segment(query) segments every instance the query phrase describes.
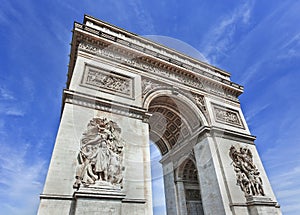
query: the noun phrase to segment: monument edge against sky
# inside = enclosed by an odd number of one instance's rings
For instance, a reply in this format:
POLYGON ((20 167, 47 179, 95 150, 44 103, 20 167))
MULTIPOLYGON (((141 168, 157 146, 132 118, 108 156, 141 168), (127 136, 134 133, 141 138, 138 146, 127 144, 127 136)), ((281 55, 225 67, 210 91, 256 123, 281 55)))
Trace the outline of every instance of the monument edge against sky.
POLYGON ((67 85, 63 95, 62 116, 43 192, 41 197, 38 215, 50 214, 152 214, 152 200, 149 138, 155 142, 162 155, 161 163, 163 168, 167 213, 172 215, 179 214, 282 214, 254 144, 255 137, 251 135, 241 110, 238 97, 243 91, 243 87, 231 81, 229 73, 112 25, 85 14, 83 24, 74 22, 67 85))

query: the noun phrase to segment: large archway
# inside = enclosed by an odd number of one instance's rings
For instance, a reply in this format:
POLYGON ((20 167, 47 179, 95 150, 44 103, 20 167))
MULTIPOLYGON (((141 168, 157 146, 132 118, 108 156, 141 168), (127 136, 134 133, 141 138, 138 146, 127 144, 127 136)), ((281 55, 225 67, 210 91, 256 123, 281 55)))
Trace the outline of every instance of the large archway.
POLYGON ((39 209, 39 215, 54 214, 82 215, 86 214, 139 215, 152 215, 152 201, 149 138, 153 140, 161 152, 167 211, 169 215, 200 214, 243 214, 247 215, 268 214, 281 214, 254 143, 255 137, 251 135, 241 109, 238 97, 243 91, 243 87, 231 81, 229 73, 206 63, 204 63, 85 14, 83 24, 75 22, 73 32, 67 85, 64 91, 61 121, 39 209))
MULTIPOLYGON (((168 214, 172 214, 172 210, 176 209, 181 214, 193 215, 199 214, 203 214, 202 202, 201 198, 200 187, 193 149, 193 146, 196 142, 194 137, 204 125, 205 120, 201 119, 204 115, 199 108, 190 101, 189 97, 177 91, 162 89, 164 90, 157 89, 151 93, 151 91, 147 97, 151 99, 150 103, 146 98, 144 102, 148 102, 148 113, 151 114, 149 121, 149 138, 156 145, 160 152, 163 160, 169 156, 175 158, 178 162, 174 163, 174 182, 166 181, 170 173, 168 172, 164 172, 164 181, 166 197, 167 210, 168 214), (186 150, 177 150, 182 147, 186 150), (173 193, 169 191, 173 189, 173 193)), ((162 165, 164 166, 166 162, 162 161, 162 165)))

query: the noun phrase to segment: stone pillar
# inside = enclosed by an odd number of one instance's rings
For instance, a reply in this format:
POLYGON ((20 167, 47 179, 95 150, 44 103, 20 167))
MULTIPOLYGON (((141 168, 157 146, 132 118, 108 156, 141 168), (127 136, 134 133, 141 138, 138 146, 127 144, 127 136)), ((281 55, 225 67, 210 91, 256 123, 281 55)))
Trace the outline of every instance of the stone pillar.
POLYGON ((91 61, 79 50, 69 89, 64 90, 64 100, 61 121, 44 188, 38 213, 39 215, 62 214, 76 215, 81 214, 129 214, 129 211, 134 211, 138 214, 152 214, 151 172, 150 165, 149 132, 148 124, 145 123, 146 111, 141 106, 141 76, 121 69, 117 71, 112 65, 97 61, 91 61), (129 89, 123 94, 118 93, 116 88, 89 87, 87 84, 91 73, 95 73, 97 77, 102 77, 115 82, 117 87, 122 83, 129 89), (96 169, 97 161, 100 168, 96 169), (100 165, 106 166, 104 170, 100 165), (104 160, 106 164, 100 164, 104 160), (106 71, 115 71, 110 73, 106 71))
POLYGON ((281 214, 278 204, 261 161, 254 142, 255 137, 244 134, 231 132, 222 130, 223 131, 215 131, 211 132, 212 138, 214 142, 216 154, 216 157, 219 163, 219 170, 223 183, 220 183, 223 187, 225 207, 229 205, 232 212, 236 214, 262 215, 267 214, 281 214), (247 170, 243 168, 247 166, 247 170))
POLYGON ((65 104, 64 110, 48 174, 43 192, 38 213, 40 215, 65 214, 73 215, 96 214, 100 213, 113 215, 142 214, 152 215, 151 171, 150 170, 150 153, 148 141, 148 124, 139 119, 135 119, 70 104, 65 104), (78 154, 80 151, 82 135, 91 119, 100 119, 97 117, 105 117, 115 122, 117 122, 121 129, 121 136, 125 143, 124 154, 123 180, 122 185, 112 185, 104 181, 95 180, 95 184, 86 186, 82 183, 78 189, 73 187, 76 180, 77 169, 78 165, 78 154))
POLYGON ((204 138, 199 141, 194 147, 194 152, 196 160, 196 167, 198 172, 200 188, 201 192, 204 214, 216 214, 220 215, 224 214, 230 214, 225 211, 224 205, 220 188, 221 184, 219 177, 217 174, 218 168, 216 168, 216 154, 213 145, 212 139, 208 135, 204 134, 204 138))
POLYGON ((179 213, 180 215, 184 215, 187 214, 187 210, 186 199, 185 193, 184 182, 182 180, 178 179, 175 183, 176 183, 177 192, 178 200, 179 213))
POLYGON ((167 214, 170 215, 179 215, 178 210, 177 203, 176 188, 175 181, 174 183, 175 178, 173 166, 173 163, 171 162, 167 163, 164 163, 162 164, 164 177, 164 185, 166 201, 166 206, 167 214))

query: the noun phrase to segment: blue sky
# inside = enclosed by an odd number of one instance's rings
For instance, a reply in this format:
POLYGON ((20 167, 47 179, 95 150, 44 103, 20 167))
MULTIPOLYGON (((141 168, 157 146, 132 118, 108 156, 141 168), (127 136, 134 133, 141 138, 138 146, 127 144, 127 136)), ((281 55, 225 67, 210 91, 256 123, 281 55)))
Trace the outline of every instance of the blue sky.
POLYGON ((300 113, 299 109, 300 77, 300 0, 260 0, 210 1, 206 0, 184 1, 90 1, 65 0, 39 1, 29 0, 25 1, 5 0, 0 3, 0 119, 0 206, 2 214, 35 214, 39 203, 39 195, 42 191, 60 118, 62 90, 65 86, 72 28, 74 20, 82 22, 84 14, 88 14, 140 35, 160 35, 182 41, 200 52, 208 62, 225 70, 232 74, 232 81, 244 85, 246 91, 240 97, 242 108, 252 134, 257 136, 256 144, 275 193, 285 215, 298 215, 300 199, 300 113))

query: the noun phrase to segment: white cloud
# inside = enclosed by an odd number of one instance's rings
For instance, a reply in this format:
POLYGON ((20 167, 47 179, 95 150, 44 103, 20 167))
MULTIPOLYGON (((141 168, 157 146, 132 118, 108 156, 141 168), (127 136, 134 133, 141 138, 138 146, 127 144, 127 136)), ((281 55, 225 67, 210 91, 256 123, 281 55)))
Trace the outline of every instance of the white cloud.
POLYGON ((128 3, 130 4, 137 19, 137 23, 142 27, 145 32, 154 33, 155 33, 155 28, 153 24, 153 20, 150 14, 144 9, 142 1, 138 0, 130 0, 128 3))
POLYGON ((26 159, 27 155, 33 159, 34 155, 30 155, 30 151, 28 151, 28 145, 24 147, 18 148, 19 144, 15 143, 10 146, 4 145, 1 146, 0 157, 0 207, 3 213, 3 214, 7 214, 16 215, 20 214, 24 215, 35 214, 39 203, 38 196, 41 191, 43 186, 42 182, 46 170, 45 166, 46 162, 41 160, 38 160, 32 164, 26 159))
POLYGON ((4 113, 7 115, 12 116, 24 116, 25 112, 22 110, 10 109, 12 110, 8 110, 4 113))
POLYGON ((270 103, 254 108, 250 109, 250 111, 246 112, 245 113, 245 117, 247 122, 250 122, 253 117, 263 111, 267 109, 270 105, 270 103))
POLYGON ((283 44, 281 48, 283 49, 288 48, 292 45, 294 46, 295 45, 300 45, 300 33, 296 34, 295 36, 291 36, 293 37, 289 40, 284 43, 286 44, 283 44))
POLYGON ((300 57, 300 52, 299 54, 300 48, 300 33, 299 33, 295 35, 290 36, 292 37, 287 37, 285 44, 280 47, 281 51, 277 52, 280 54, 277 57, 280 59, 290 59, 294 57, 300 57))
POLYGON ((229 14, 219 19, 220 21, 218 25, 213 27, 207 34, 208 35, 204 38, 202 47, 204 47, 204 55, 208 57, 209 61, 215 64, 219 56, 226 56, 227 50, 231 48, 233 42, 233 38, 236 32, 236 27, 239 22, 239 26, 244 25, 248 25, 251 15, 253 5, 253 1, 247 1, 239 7, 234 10, 229 14))
POLYGON ((285 215, 286 213, 293 214, 298 214, 299 209, 300 195, 300 188, 299 190, 300 184, 299 180, 300 176, 300 165, 299 165, 289 170, 287 169, 285 173, 271 175, 270 179, 273 184, 276 184, 276 188, 275 191, 283 212, 285 215))
POLYGON ((277 197, 279 203, 284 214, 298 214, 299 209, 300 195, 300 180, 299 182, 300 174, 300 160, 299 156, 300 152, 300 148, 296 146, 300 140, 299 136, 294 135, 293 132, 285 127, 281 129, 285 135, 281 136, 282 137, 273 143, 273 147, 265 151, 261 156, 268 171, 267 172, 274 191, 277 197))
POLYGON ((19 104, 15 104, 5 103, 4 104, 0 104, 0 114, 7 116, 10 116, 21 117, 25 115, 25 111, 23 109, 19 108, 19 104))
POLYGON ((10 90, 5 86, 0 86, 0 101, 2 101, 2 103, 0 103, 0 114, 6 115, 7 116, 11 116, 20 117, 25 115, 27 109, 30 107, 31 103, 35 98, 35 86, 33 81, 29 78, 24 76, 23 78, 22 76, 22 84, 21 86, 23 90, 23 94, 26 94, 26 98, 22 96, 22 94, 18 93, 12 91, 14 90, 10 90))
POLYGON ((5 88, 6 87, 0 86, 0 100, 13 100, 15 99, 12 92, 5 88))
POLYGON ((16 99, 12 91, 8 90, 5 86, 0 86, 0 102, 2 99, 2 103, 0 105, 0 114, 3 114, 9 116, 24 116, 25 112, 20 108, 18 106, 15 102, 16 99))

